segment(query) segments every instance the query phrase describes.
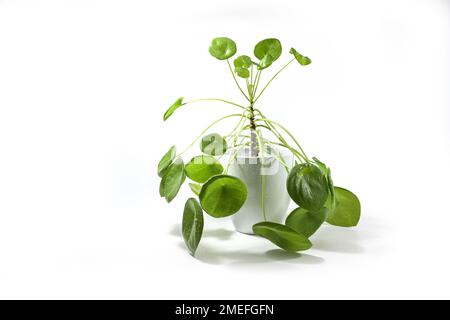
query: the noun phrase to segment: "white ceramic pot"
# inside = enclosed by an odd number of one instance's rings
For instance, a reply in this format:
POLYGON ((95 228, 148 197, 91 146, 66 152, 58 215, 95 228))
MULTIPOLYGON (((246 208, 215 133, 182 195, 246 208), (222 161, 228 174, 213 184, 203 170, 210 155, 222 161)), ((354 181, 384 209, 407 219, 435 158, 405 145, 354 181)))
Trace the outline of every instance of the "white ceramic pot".
POLYGON ((228 173, 243 180, 247 187, 248 191, 248 195, 245 204, 237 213, 232 216, 232 220, 236 230, 243 233, 250 234, 254 234, 252 228, 254 224, 264 221, 269 221, 279 223, 284 223, 290 202, 290 198, 286 188, 286 181, 288 174, 285 168, 278 159, 282 159, 289 169, 293 167, 293 155, 288 152, 272 151, 273 155, 269 155, 254 157, 250 156, 249 149, 242 149, 235 157, 230 166, 228 173), (264 217, 263 200, 265 204, 265 215, 264 217), (265 187, 263 186, 265 178, 265 187))

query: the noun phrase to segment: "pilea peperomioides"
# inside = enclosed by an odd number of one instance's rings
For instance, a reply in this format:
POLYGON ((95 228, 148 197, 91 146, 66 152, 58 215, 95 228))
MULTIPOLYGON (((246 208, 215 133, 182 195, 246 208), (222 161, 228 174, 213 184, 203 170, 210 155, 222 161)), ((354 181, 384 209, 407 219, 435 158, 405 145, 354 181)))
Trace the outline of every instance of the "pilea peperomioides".
MULTIPOLYGON (((189 185, 196 198, 189 198, 186 203, 182 221, 182 232, 187 248, 194 255, 200 242, 203 230, 203 211, 215 218, 227 217, 236 214, 246 202, 249 190, 247 185, 239 178, 228 173, 231 162, 236 161, 236 155, 243 149, 247 150, 249 157, 255 157, 259 159, 269 156, 277 159, 288 173, 286 184, 287 193, 298 206, 287 217, 284 224, 267 220, 265 212, 261 212, 261 221, 253 225, 253 233, 265 238, 286 251, 302 251, 311 248, 310 238, 324 222, 337 226, 346 227, 356 226, 359 221, 361 208, 358 198, 348 190, 334 186, 329 167, 316 158, 309 158, 294 135, 282 125, 264 115, 256 106, 259 99, 273 81, 293 62, 301 66, 308 66, 312 61, 294 49, 290 49, 291 59, 264 84, 260 86, 261 76, 281 56, 282 46, 279 40, 272 38, 263 40, 256 44, 254 51, 255 60, 247 55, 241 55, 230 61, 237 51, 237 47, 234 41, 224 36, 212 40, 209 50, 210 54, 217 59, 225 62, 233 80, 246 102, 242 104, 219 98, 211 98, 186 101, 182 98, 177 99, 163 115, 164 122, 168 119, 180 108, 199 102, 220 102, 241 111, 226 115, 212 122, 184 151, 177 153, 176 147, 172 146, 159 162, 157 171, 160 178, 160 195, 170 202, 175 198, 180 188, 187 178, 193 181, 189 185), (228 119, 236 119, 236 123, 228 134, 209 133, 210 129, 218 123, 228 119), (201 154, 192 158, 185 164, 181 156, 197 142, 199 142, 201 154), (278 148, 286 149, 295 159, 295 164, 289 165, 284 160, 278 148), (229 157, 226 165, 220 161, 225 154, 229 157)), ((261 175, 261 184, 265 184, 265 175, 261 175)), ((262 211, 266 211, 263 198, 262 211)))

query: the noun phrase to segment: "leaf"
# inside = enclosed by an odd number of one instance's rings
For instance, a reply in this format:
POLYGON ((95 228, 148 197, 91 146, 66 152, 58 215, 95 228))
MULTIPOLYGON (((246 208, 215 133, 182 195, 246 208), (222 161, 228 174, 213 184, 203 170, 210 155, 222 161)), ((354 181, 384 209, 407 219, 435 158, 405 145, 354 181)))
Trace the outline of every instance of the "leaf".
POLYGON ((161 177, 163 177, 167 168, 169 167, 176 155, 176 146, 172 146, 167 153, 163 156, 158 165, 158 175, 161 177))
POLYGON ((312 247, 312 243, 303 235, 298 233, 289 227, 279 224, 271 222, 261 222, 253 226, 254 233, 258 235, 267 239, 284 250, 292 252, 303 251, 310 249, 312 247))
POLYGON ((217 175, 208 180, 203 186, 199 196, 202 208, 210 215, 216 218, 219 218, 229 216, 237 212, 242 207, 246 200, 247 196, 247 187, 239 178, 227 175, 217 175))
POLYGON ((321 162, 318 158, 314 157, 312 158, 315 163, 323 173, 325 175, 329 174, 328 173, 329 168, 322 162, 321 162))
POLYGON ((262 70, 268 67, 275 61, 279 58, 282 52, 282 47, 280 41, 277 39, 271 38, 260 41, 255 47, 254 50, 254 54, 260 61, 259 66, 258 64, 258 69, 262 70))
POLYGON ((206 154, 215 156, 224 154, 227 150, 227 144, 225 139, 220 135, 216 133, 212 133, 205 136, 201 139, 200 146, 201 151, 206 154))
POLYGON ((299 53, 293 48, 291 48, 289 52, 289 53, 293 54, 295 58, 300 64, 300 65, 304 66, 308 65, 312 62, 310 58, 307 57, 302 55, 299 53))
POLYGON ((330 193, 330 197, 329 199, 331 203, 332 206, 328 207, 331 208, 334 206, 335 200, 334 188, 333 181, 331 175, 331 169, 317 158, 315 157, 314 157, 312 158, 322 172, 326 177, 328 186, 328 189, 330 193))
POLYGON ((175 111, 176 110, 183 105, 184 105, 183 100, 185 98, 181 97, 174 102, 172 106, 168 108, 163 117, 163 120, 166 121, 175 111))
POLYGON ((241 55, 235 59, 233 63, 236 69, 237 68, 242 68, 247 69, 251 67, 252 65, 252 61, 250 57, 246 55, 241 55))
POLYGON ((287 179, 287 189, 290 196, 294 202, 304 209, 316 212, 322 208, 328 197, 328 183, 323 173, 317 166, 310 164, 300 164, 293 167, 287 179))
POLYGON ((189 183, 189 186, 191 190, 195 195, 199 196, 202 186, 202 185, 194 183, 189 183))
POLYGON ((319 212, 313 212, 306 210, 302 208, 297 208, 290 213, 286 220, 286 225, 301 234, 308 238, 314 234, 320 227, 326 219, 328 211, 326 208, 322 208, 319 212))
POLYGON ((250 57, 245 55, 240 56, 234 60, 234 65, 236 74, 240 77, 244 78, 248 78, 250 77, 250 73, 249 69, 252 65, 252 61, 250 57))
POLYGON ((177 194, 186 177, 184 169, 184 164, 181 158, 177 158, 168 168, 166 172, 161 181, 159 190, 161 197, 165 197, 167 202, 171 202, 177 194))
POLYGON ((204 225, 203 212, 201 207, 197 200, 193 198, 189 198, 186 203, 184 209, 182 224, 182 233, 184 241, 189 250, 192 255, 194 255, 197 248, 201 239, 204 225))
POLYGON ((361 211, 361 205, 359 200, 356 195, 349 191, 343 188, 338 187, 334 187, 334 189, 336 200, 336 205, 334 210, 330 211, 326 220, 329 223, 336 226, 347 227, 352 227, 357 225, 360 219, 361 211))
POLYGON ((213 157, 209 156, 201 155, 203 156, 197 156, 191 159, 187 164, 185 168, 186 175, 192 180, 198 182, 203 183, 213 176, 223 173, 223 167, 220 162, 213 157))
POLYGON ((236 68, 235 71, 238 76, 242 78, 249 78, 250 76, 250 71, 248 69, 242 68, 236 68))
POLYGON ((330 195, 331 207, 330 205, 331 210, 333 210, 335 209, 336 201, 335 190, 333 181, 331 175, 331 171, 328 167, 327 179, 330 195))
POLYGON ((209 53, 214 57, 220 60, 225 60, 231 57, 235 54, 237 50, 236 45, 234 41, 226 37, 219 37, 213 39, 211 44, 209 48, 209 53))

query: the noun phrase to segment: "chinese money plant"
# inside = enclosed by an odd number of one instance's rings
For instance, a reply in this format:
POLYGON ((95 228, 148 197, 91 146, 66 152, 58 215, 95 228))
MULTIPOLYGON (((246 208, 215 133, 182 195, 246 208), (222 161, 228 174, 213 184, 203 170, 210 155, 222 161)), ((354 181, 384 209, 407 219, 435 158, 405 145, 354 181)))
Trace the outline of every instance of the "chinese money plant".
POLYGON ((352 227, 358 224, 360 217, 360 203, 357 197, 349 190, 333 185, 330 168, 315 157, 309 158, 293 133, 281 124, 265 115, 257 106, 259 99, 270 85, 288 66, 295 65, 302 67, 310 64, 311 60, 293 48, 289 51, 291 58, 263 85, 260 78, 282 55, 282 45, 278 39, 265 39, 255 45, 253 58, 247 55, 241 55, 229 60, 236 55, 237 49, 235 42, 227 37, 220 37, 212 40, 208 52, 216 59, 223 62, 229 71, 236 86, 242 95, 244 102, 239 103, 217 98, 198 99, 189 101, 179 98, 168 108, 163 117, 165 122, 177 111, 189 110, 191 104, 219 102, 238 111, 224 116, 214 121, 182 152, 178 152, 175 146, 171 147, 158 164, 158 174, 161 179, 159 193, 168 203, 174 199, 187 178, 192 181, 189 186, 195 196, 186 200, 182 221, 182 234, 188 250, 194 255, 201 239, 204 223, 204 212, 215 218, 228 217, 238 212, 247 199, 247 187, 243 181, 236 177, 227 174, 229 166, 240 149, 247 148, 252 157, 263 157, 269 154, 277 158, 289 173, 286 183, 287 192, 298 207, 291 212, 283 224, 263 220, 253 226, 254 233, 270 241, 286 251, 303 251, 311 248, 312 244, 309 239, 320 227, 324 222, 341 227, 352 227), (209 132, 216 124, 228 119, 237 119, 230 131, 223 135, 209 132), (294 154, 295 160, 293 167, 288 166, 276 150, 283 148, 294 154), (200 154, 185 163, 181 156, 198 142, 200 154), (226 165, 218 160, 225 154, 229 157, 226 165))

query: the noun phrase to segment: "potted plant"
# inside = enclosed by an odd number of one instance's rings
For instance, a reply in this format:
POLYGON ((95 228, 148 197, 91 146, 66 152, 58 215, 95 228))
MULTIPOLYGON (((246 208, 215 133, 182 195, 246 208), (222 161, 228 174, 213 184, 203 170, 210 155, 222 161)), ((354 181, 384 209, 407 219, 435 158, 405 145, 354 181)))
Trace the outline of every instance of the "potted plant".
POLYGON ((253 50, 256 61, 247 55, 239 55, 230 62, 237 50, 235 42, 224 36, 212 40, 209 51, 212 56, 226 63, 234 82, 245 100, 244 104, 218 98, 198 99, 189 101, 179 98, 168 108, 163 117, 165 122, 176 111, 198 102, 217 101, 234 108, 240 112, 225 115, 214 121, 183 151, 178 153, 173 145, 158 164, 158 174, 161 178, 159 192, 168 202, 172 201, 187 178, 192 181, 189 185, 195 196, 187 200, 184 209, 182 223, 182 234, 188 250, 194 255, 201 239, 204 223, 204 212, 215 218, 232 217, 236 229, 241 232, 255 234, 267 239, 286 251, 302 251, 311 248, 312 244, 309 239, 324 222, 341 227, 352 227, 358 224, 360 217, 360 201, 351 191, 333 185, 330 168, 315 157, 309 158, 294 135, 286 127, 266 116, 257 106, 260 97, 281 72, 293 63, 302 66, 308 66, 312 61, 293 48, 288 52, 293 56, 282 68, 275 73, 265 85, 260 84, 261 76, 282 54, 281 41, 272 38, 259 41, 253 50), (215 125, 228 119, 236 120, 230 132, 223 135, 209 132, 215 125), (186 151, 198 142, 201 154, 192 158, 186 164, 182 158, 186 151), (290 198, 298 205, 286 218, 290 198))

